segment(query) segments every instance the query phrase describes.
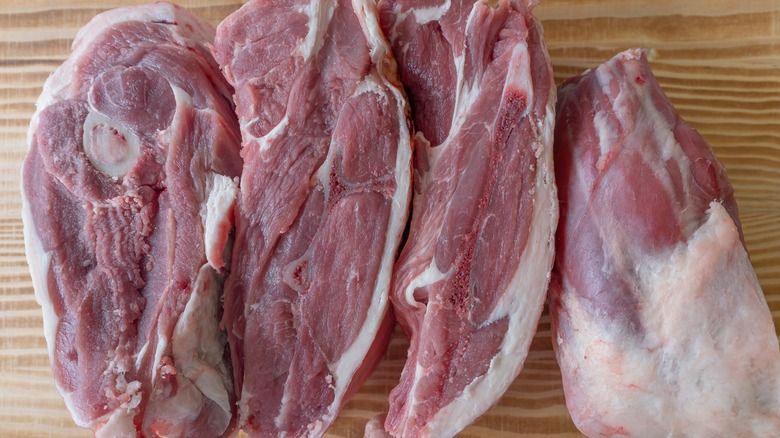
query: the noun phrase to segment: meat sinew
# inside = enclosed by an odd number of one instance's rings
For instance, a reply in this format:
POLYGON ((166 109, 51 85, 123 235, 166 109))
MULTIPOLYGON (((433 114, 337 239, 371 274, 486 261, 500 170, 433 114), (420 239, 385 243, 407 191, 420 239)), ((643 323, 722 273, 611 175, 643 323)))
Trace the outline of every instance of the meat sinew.
POLYGON ((219 436, 230 432, 235 400, 224 340, 218 328, 222 256, 232 221, 231 212, 241 165, 239 128, 230 104, 230 89, 204 45, 213 38, 213 28, 175 5, 159 4, 119 9, 100 14, 78 33, 70 58, 47 80, 30 126, 28 154, 23 169, 23 212, 26 248, 36 296, 43 309, 45 334, 57 386, 77 424, 92 429, 96 436, 219 436))
POLYGON ((556 173, 562 207, 554 275, 550 296, 554 344, 562 372, 567 405, 579 430, 591 437, 632 436, 780 436, 780 351, 771 315, 744 246, 733 191, 723 167, 701 136, 680 118, 654 78, 643 52, 635 50, 622 53, 599 67, 561 85, 555 136, 556 173))
POLYGON ((391 298, 397 317, 412 342, 399 385, 392 392, 385 428, 394 436, 409 438, 419 436, 446 437, 463 429, 496 402, 518 374, 525 359, 542 310, 552 264, 558 210, 552 160, 555 88, 540 23, 532 16, 528 2, 514 0, 484 1, 455 0, 439 1, 384 0, 379 3, 381 24, 395 51, 416 124, 415 188, 410 235, 395 268, 391 298))
POLYGON ((235 100, 242 130, 244 165, 236 217, 236 235, 231 272, 225 287, 225 322, 233 359, 240 425, 252 436, 321 436, 335 418, 342 404, 362 383, 384 353, 392 326, 388 296, 392 266, 407 217, 411 190, 411 137, 406 103, 395 74, 395 62, 380 31, 372 0, 294 1, 258 0, 249 2, 219 25, 214 52, 227 78, 236 88, 235 100))

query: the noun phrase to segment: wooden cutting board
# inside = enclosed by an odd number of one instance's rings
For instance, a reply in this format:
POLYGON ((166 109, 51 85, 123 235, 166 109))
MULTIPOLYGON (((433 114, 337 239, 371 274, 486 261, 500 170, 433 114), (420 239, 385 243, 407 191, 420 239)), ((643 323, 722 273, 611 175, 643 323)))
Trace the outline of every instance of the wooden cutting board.
MULTIPOLYGON (((747 245, 777 325, 780 318, 780 0, 643 0, 639 1, 581 0, 546 0, 535 10, 543 23, 558 82, 631 47, 653 48, 652 64, 661 84, 684 117, 701 131, 727 168, 736 191, 747 245)), ((40 310, 34 299, 24 254, 20 214, 19 169, 26 151, 25 134, 34 103, 47 76, 66 58, 75 31, 101 10, 141 2, 112 0, 0 0, 0 437, 87 437, 89 432, 76 428, 56 391, 47 358, 40 310)), ((460 435, 466 437, 580 437, 566 413, 559 371, 551 347, 549 318, 543 317, 524 369, 500 403, 460 435)), ((387 409, 387 395, 399 377, 405 357, 406 342, 398 331, 384 362, 352 401, 347 405, 329 432, 330 437, 361 437, 366 420, 387 409)), ((217 0, 191 0, 182 3, 215 24, 240 6, 241 1, 217 0)))

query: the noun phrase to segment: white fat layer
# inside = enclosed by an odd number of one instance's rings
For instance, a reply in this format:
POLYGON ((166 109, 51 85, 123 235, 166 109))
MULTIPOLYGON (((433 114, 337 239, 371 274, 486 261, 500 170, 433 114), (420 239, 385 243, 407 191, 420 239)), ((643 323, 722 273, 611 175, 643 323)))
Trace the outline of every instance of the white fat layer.
POLYGON ((312 187, 316 187, 323 192, 326 199, 329 197, 330 191, 330 184, 326 183, 330 180, 330 175, 332 171, 335 155, 332 153, 335 148, 333 142, 329 146, 329 152, 323 163, 312 176, 310 183, 312 187))
POLYGON ((140 154, 140 140, 134 133, 119 124, 115 123, 109 118, 95 111, 90 111, 84 122, 83 129, 83 150, 85 155, 92 165, 97 169, 115 180, 128 172, 133 166, 135 161, 140 154), (119 163, 105 163, 97 159, 92 149, 93 143, 92 137, 94 128, 103 125, 113 129, 124 138, 128 148, 125 156, 119 163))
POLYGON ((65 98, 66 91, 70 84, 70 80, 71 68, 65 68, 65 64, 70 63, 67 59, 63 64, 50 75, 45 82, 41 93, 36 102, 36 110, 31 119, 27 135, 28 148, 32 143, 32 137, 37 130, 39 115, 45 108, 65 98))
POLYGON ((149 346, 150 345, 148 341, 147 341, 138 351, 135 356, 136 357, 135 362, 135 366, 136 368, 140 368, 144 357, 145 357, 147 351, 149 346))
POLYGON ((197 18, 171 3, 160 2, 139 7, 126 7, 113 9, 102 13, 96 16, 86 25, 80 29, 75 38, 72 46, 73 54, 81 55, 101 33, 119 23, 134 21, 147 22, 177 22, 177 31, 172 33, 175 38, 179 38, 178 42, 192 42, 187 40, 206 41, 213 41, 215 32, 213 28, 205 22, 197 18))
MULTIPOLYGON (((246 145, 251 144, 251 142, 255 142, 260 151, 264 151, 269 149, 274 140, 285 134, 289 123, 288 114, 285 114, 281 121, 265 135, 259 138, 254 136, 247 130, 242 130, 243 144, 246 145)), ((244 127, 259 119, 255 118, 246 123, 243 123, 244 127)))
MULTIPOLYGON (((400 3, 396 3, 393 7, 393 14, 392 14, 395 18, 392 28, 387 36, 392 43, 395 43, 398 37, 397 27, 407 19, 409 12, 402 12, 400 3)), ((404 54, 406 54, 408 47, 408 43, 402 49, 404 54)))
POLYGON ((303 57, 305 63, 309 61, 324 45, 324 36, 336 7, 336 3, 332 0, 311 0, 309 4, 298 6, 297 11, 307 16, 308 20, 307 26, 308 30, 307 35, 297 48, 298 54, 303 57))
MULTIPOLYGON (((280 401, 281 408, 280 409, 280 414, 274 419, 274 423, 277 429, 281 429, 284 421, 283 412, 283 407, 287 405, 290 401, 290 396, 287 390, 287 382, 285 388, 280 401)), ((288 375, 292 375, 292 370, 295 364, 291 363, 288 368, 288 375)), ((285 437, 286 433, 282 431, 279 436, 281 437, 285 437)), ((246 398, 246 397, 242 395, 242 398, 246 398)))
MULTIPOLYGON (((30 209, 30 205, 24 190, 24 185, 20 184, 22 203, 22 209, 23 231, 26 249, 26 256, 31 276, 36 300, 42 308, 44 332, 50 359, 55 358, 56 335, 60 320, 55 310, 49 293, 47 280, 52 254, 44 250, 42 243, 35 229, 35 224, 30 209)), ((62 389, 58 388, 61 394, 65 394, 62 389)), ((22 175, 22 182, 25 176, 22 175)))
MULTIPOLYGON (((517 44, 514 48, 509 62, 508 71, 513 73, 508 75, 507 80, 502 93, 502 101, 506 101, 506 94, 514 90, 522 90, 526 97, 527 104, 522 115, 523 118, 530 113, 534 101, 533 76, 533 71, 530 62, 530 49, 527 45, 527 41, 522 44, 517 44)), ((545 130, 548 126, 540 126, 542 136, 546 134, 545 130)), ((554 92, 551 97, 552 103, 556 102, 554 92)), ((547 115, 554 115, 554 108, 551 113, 548 108, 547 115)), ((552 139, 552 133, 549 137, 544 140, 552 139)))
MULTIPOLYGON (((226 429, 230 421, 231 411, 228 393, 226 387, 231 381, 224 359, 225 339, 219 327, 220 283, 217 271, 209 265, 203 265, 199 271, 190 298, 175 327, 172 338, 172 352, 176 366, 182 376, 197 387, 201 395, 196 394, 198 398, 206 397, 222 409, 223 413, 220 417, 222 430, 226 429)), ((201 408, 194 411, 199 413, 201 408)), ((205 403, 201 400, 199 405, 205 403)))
MULTIPOLYGON (((165 437, 176 437, 185 436, 184 428, 196 421, 204 408, 204 397, 198 387, 180 373, 168 377, 176 380, 176 390, 175 394, 162 400, 153 398, 146 408, 144 429, 150 428, 154 420, 163 420, 167 427, 165 437)), ((224 416, 218 416, 218 410, 209 410, 207 424, 201 430, 201 436, 219 436, 211 431, 216 431, 215 425, 220 428, 227 427, 224 416)))
MULTIPOLYGON (((480 81, 476 80, 469 86, 464 75, 465 54, 466 48, 464 47, 460 56, 454 57, 454 64, 456 71, 455 101, 450 130, 447 138, 444 143, 450 143, 456 135, 460 132, 468 114, 478 98, 481 90, 480 81)), ((428 148, 429 152, 429 160, 431 168, 433 168, 437 158, 444 148, 428 148)), ((469 14, 465 28, 469 29, 474 18, 477 7, 473 7, 469 14)), ((530 97, 527 101, 531 101, 530 97)))
POLYGON ((414 376, 413 378, 412 385, 409 391, 409 395, 410 399, 407 401, 408 405, 407 410, 407 418, 413 414, 416 410, 417 406, 421 400, 417 396, 417 389, 420 382, 423 376, 425 376, 426 372, 425 368, 418 362, 415 362, 414 376))
POLYGON ((609 125, 609 115, 606 111, 600 110, 594 116, 594 127, 599 140, 599 148, 600 156, 597 165, 597 169, 603 169, 606 164, 606 160, 613 145, 617 143, 616 133, 619 132, 617 128, 609 125))
POLYGON ((152 380, 153 382, 157 380, 157 373, 160 368, 161 361, 167 349, 169 341, 168 337, 160 330, 158 328, 158 338, 155 347, 154 361, 152 365, 152 380))
MULTIPOLYGON (((182 123, 183 117, 177 117, 183 112, 189 111, 190 108, 193 108, 192 99, 191 95, 184 90, 177 86, 170 84, 176 103, 176 108, 172 123, 164 130, 160 132, 162 136, 170 136, 172 142, 173 141, 178 138, 179 132, 185 130, 182 123)), ((172 147, 168 147, 168 162, 172 161, 171 155, 178 148, 172 147)))
MULTIPOLYGON (((174 84, 170 84, 175 100, 176 104, 176 108, 175 113, 180 113, 183 108, 194 108, 191 95, 184 90, 174 84)), ((176 119, 176 117, 173 118, 176 119)))
MULTIPOLYGON (((711 202, 705 223, 698 228, 687 242, 682 242, 668 252, 654 257, 645 256, 637 268, 639 299, 638 316, 645 337, 637 338, 597 321, 589 310, 583 307, 572 291, 562 294, 563 308, 561 314, 577 328, 559 340, 559 357, 564 373, 575 373, 574 389, 591 400, 587 412, 578 412, 590 431, 608 433, 610 425, 622 425, 630 435, 679 436, 684 431, 696 431, 696 436, 777 436, 780 428, 780 353, 771 315, 735 223, 720 202, 711 202)), ((563 290, 574 291, 572 285, 565 280, 563 290)))
POLYGON ((453 273, 454 267, 447 272, 440 271, 434 260, 431 260, 429 266, 419 274, 414 277, 404 291, 404 297, 406 304, 412 307, 416 307, 421 310, 425 310, 425 305, 419 301, 419 297, 415 296, 415 289, 422 288, 437 283, 443 280, 453 273))
POLYGON ((98 428, 94 432, 95 438, 136 438, 136 428, 133 421, 135 414, 136 413, 122 409, 118 409, 111 412, 106 421, 98 428))
POLYGON ((125 373, 129 371, 128 364, 124 361, 120 361, 113 350, 108 352, 108 360, 106 368, 103 374, 107 376, 115 376, 115 388, 111 391, 126 400, 115 409, 108 412, 103 416, 92 421, 87 427, 93 429, 96 437, 123 437, 132 438, 136 437, 136 431, 134 419, 139 412, 139 407, 142 397, 140 381, 126 382, 125 373))
POLYGON ((433 21, 440 20, 451 7, 451 0, 447 0, 442 4, 437 6, 433 6, 425 8, 413 8, 416 21, 418 24, 423 25, 433 21))
POLYGON ((237 428, 244 428, 246 425, 246 420, 251 413, 251 409, 249 405, 249 400, 252 400, 255 396, 247 388, 243 383, 241 391, 241 397, 237 403, 237 428))
POLYGON ((205 237, 205 251, 208 262, 215 269, 221 269, 225 264, 222 255, 225 243, 221 229, 230 225, 233 210, 238 194, 238 185, 237 180, 220 174, 211 173, 207 181, 208 198, 204 206, 206 211, 204 221, 205 237))
POLYGON ((363 0, 352 0, 353 9, 359 17, 361 17, 360 23, 364 34, 368 41, 372 63, 375 65, 381 66, 389 53, 390 49, 386 42, 385 37, 379 25, 375 2, 363 0))
MULTIPOLYGON (((465 57, 463 53, 460 56, 454 57, 454 64, 456 72, 456 81, 455 92, 456 94, 451 123, 451 128, 444 143, 449 143, 453 135, 456 135, 465 121, 465 117, 468 113, 469 108, 476 102, 480 89, 479 84, 475 82, 471 87, 467 87, 464 76, 464 69, 465 57)), ((432 168, 435 160, 430 162, 432 168)), ((436 148, 430 152, 432 153, 436 152, 436 148)), ((432 160, 436 156, 430 156, 432 160)), ((469 18, 474 16, 470 14, 469 18)))

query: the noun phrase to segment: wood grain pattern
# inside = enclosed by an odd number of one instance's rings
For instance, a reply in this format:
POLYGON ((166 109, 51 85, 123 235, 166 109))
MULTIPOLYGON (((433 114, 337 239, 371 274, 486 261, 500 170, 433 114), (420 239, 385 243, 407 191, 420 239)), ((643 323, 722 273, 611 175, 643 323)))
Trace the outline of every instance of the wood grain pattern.
MULTIPOLYGON (((631 47, 652 48, 652 65, 662 85, 686 120, 700 130, 727 168, 736 191, 748 248, 777 325, 780 321, 780 115, 780 0, 624 0, 543 0, 536 13, 542 19, 558 82, 631 47)), ((40 310, 34 299, 24 254, 20 215, 19 170, 26 149, 25 134, 34 103, 47 76, 66 58, 74 33, 99 11, 140 1, 60 0, 61 7, 44 0, 0 0, 0 437, 87 437, 89 433, 75 427, 54 387, 43 336, 40 310)), ((460 435, 464 437, 580 437, 570 420, 564 404, 559 372, 551 348, 549 317, 543 317, 524 370, 500 403, 460 435)), ((387 408, 386 395, 397 380, 405 358, 406 342, 398 331, 384 361, 357 396, 346 407, 328 434, 332 437, 362 437, 365 421, 387 408)), ((191 0, 182 3, 215 24, 241 5, 237 0, 191 0)))

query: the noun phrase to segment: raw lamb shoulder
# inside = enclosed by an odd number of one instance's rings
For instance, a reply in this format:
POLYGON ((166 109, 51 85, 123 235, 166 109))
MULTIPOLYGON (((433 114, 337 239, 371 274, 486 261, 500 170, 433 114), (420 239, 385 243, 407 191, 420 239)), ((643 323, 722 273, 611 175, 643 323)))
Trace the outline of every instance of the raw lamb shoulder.
POLYGON ((244 165, 236 217, 236 233, 231 272, 226 282, 224 323, 227 328, 233 361, 240 426, 252 436, 321 436, 336 417, 340 408, 365 380, 386 349, 393 324, 388 299, 392 266, 408 215, 411 186, 411 139, 406 102, 395 74, 395 63, 378 25, 373 0, 253 0, 225 20, 218 29, 214 53, 229 81, 236 87, 235 99, 243 136, 244 165))
POLYGON ((26 249, 37 300, 43 308, 45 333, 57 387, 77 425, 91 429, 97 437, 182 436, 218 437, 231 432, 235 400, 223 335, 218 328, 223 253, 232 223, 232 211, 241 164, 239 128, 229 100, 231 92, 205 45, 213 39, 214 28, 175 5, 161 3, 108 11, 97 16, 77 34, 71 55, 46 82, 29 129, 29 151, 23 167, 23 214, 26 249))
POLYGON ((550 296, 554 348, 561 368, 567 405, 578 428, 589 437, 714 437, 780 437, 780 352, 772 318, 743 243, 733 190, 723 167, 702 137, 679 117, 653 76, 643 52, 632 49, 596 68, 566 82, 560 87, 555 139, 556 176, 561 198, 561 218, 557 238, 557 254, 550 296))
MULTIPOLYGON (((383 0, 379 3, 381 24, 395 51, 402 81, 408 93, 416 128, 415 187, 410 234, 395 268, 391 298, 397 316, 411 342, 408 358, 399 383, 390 396, 390 408, 384 426, 391 435, 404 438, 453 436, 495 404, 521 370, 543 307, 553 259, 553 241, 558 212, 552 160, 552 137, 556 91, 540 24, 531 13, 529 1, 442 0, 438 1, 383 0)), ((376 433, 376 420, 367 433, 376 433)))

